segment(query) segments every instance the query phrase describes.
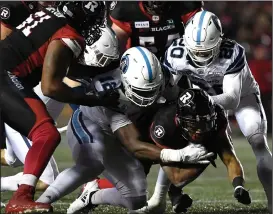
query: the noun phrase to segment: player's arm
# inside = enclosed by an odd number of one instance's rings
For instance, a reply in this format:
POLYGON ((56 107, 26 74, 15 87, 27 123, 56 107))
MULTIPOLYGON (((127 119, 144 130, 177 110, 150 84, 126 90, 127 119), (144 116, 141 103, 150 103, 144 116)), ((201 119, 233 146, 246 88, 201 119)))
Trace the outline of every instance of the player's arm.
POLYGON ((225 165, 227 169, 229 178, 229 179, 232 183, 233 181, 236 177, 240 177, 242 182, 239 184, 242 185, 244 184, 244 174, 242 166, 240 162, 235 153, 235 151, 232 145, 231 140, 226 131, 223 131, 218 138, 219 147, 219 151, 218 154, 222 161, 225 165))
POLYGON ((155 161, 160 161, 162 164, 172 162, 198 163, 206 164, 210 162, 205 159, 212 156, 201 148, 188 147, 178 150, 166 149, 162 149, 154 145, 147 142, 140 141, 140 134, 134 125, 132 123, 118 129, 114 132, 118 137, 121 142, 125 147, 129 151, 134 154, 134 156, 140 159, 147 159, 155 161))
POLYGON ((44 61, 42 75, 41 85, 42 91, 44 95, 59 101, 62 102, 71 103, 79 105, 93 106, 100 105, 111 105, 111 101, 117 99, 117 97, 112 97, 115 98, 110 100, 108 99, 101 99, 94 95, 88 95, 77 93, 71 88, 66 85, 63 81, 70 64, 74 57, 73 52, 60 40, 53 40, 49 45, 47 51, 44 61))
POLYGON ((130 7, 127 2, 116 2, 116 4, 113 9, 110 9, 110 13, 109 16, 112 22, 112 28, 116 35, 118 39, 119 45, 119 51, 121 56, 125 51, 126 49, 126 45, 128 40, 131 35, 131 28, 130 24, 127 19, 129 18, 130 20, 130 15, 128 11, 128 6, 130 7))
POLYGON ((91 78, 96 76, 97 75, 113 70, 119 67, 119 60, 115 60, 117 61, 113 61, 108 65, 104 67, 91 66, 83 65, 77 62, 72 62, 71 66, 69 68, 67 75, 68 77, 79 78, 85 77, 89 77, 91 78))
POLYGON ((116 35, 118 39, 119 45, 119 51, 121 55, 125 52, 126 49, 126 45, 128 40, 130 36, 130 34, 123 29, 114 22, 113 21, 112 28, 116 35))
POLYGON ((248 67, 245 55, 245 51, 243 47, 238 44, 231 41, 232 42, 227 42, 228 46, 233 45, 233 47, 229 49, 231 51, 231 62, 228 68, 226 69, 224 78, 223 79, 223 93, 219 95, 213 96, 212 97, 215 102, 221 105, 224 109, 228 110, 232 110, 237 108, 239 104, 240 101, 242 85, 243 73, 248 72, 249 67, 248 67))
POLYGON ((231 181, 234 188, 234 196, 239 202, 247 205, 251 203, 251 199, 249 193, 245 190, 244 185, 245 182, 243 168, 241 164, 239 159, 237 157, 231 141, 231 138, 228 136, 227 131, 223 131, 218 137, 219 148, 218 153, 219 156, 226 167, 228 172, 229 180, 231 181))
POLYGON ((12 31, 13 30, 5 25, 0 21, 0 40, 4 40, 12 31))
POLYGON ((242 85, 242 72, 237 72, 239 73, 227 74, 225 75, 223 81, 223 93, 219 95, 213 96, 212 95, 212 99, 216 102, 215 103, 222 105, 224 109, 228 110, 232 109, 236 109, 238 107, 240 100, 242 85))

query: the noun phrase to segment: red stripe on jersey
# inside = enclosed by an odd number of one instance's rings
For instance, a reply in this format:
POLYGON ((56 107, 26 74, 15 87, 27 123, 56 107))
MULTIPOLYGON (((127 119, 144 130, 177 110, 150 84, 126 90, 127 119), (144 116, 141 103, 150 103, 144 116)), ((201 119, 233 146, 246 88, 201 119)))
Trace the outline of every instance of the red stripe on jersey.
POLYGON ((61 28, 47 41, 37 50, 32 53, 28 58, 15 68, 12 72, 13 73, 17 76, 24 77, 30 74, 31 72, 37 68, 42 67, 48 46, 50 42, 54 40, 58 40, 63 38, 67 38, 72 39, 77 41, 83 50, 84 50, 85 44, 84 39, 75 29, 68 25, 65 25, 65 26, 61 28))
POLYGON ((154 123, 155 122, 153 122, 150 127, 150 137, 156 145, 157 146, 160 148, 164 149, 168 149, 170 148, 159 143, 155 140, 151 134, 151 132, 154 130, 152 130, 154 123))
POLYGON ((132 31, 131 26, 129 22, 123 22, 113 18, 111 15, 110 18, 114 24, 115 24, 123 30, 129 35, 131 35, 132 31))
POLYGON ((200 9, 197 9, 182 16, 181 15, 181 19, 185 25, 197 12, 198 12, 202 10, 202 8, 198 8, 200 9))

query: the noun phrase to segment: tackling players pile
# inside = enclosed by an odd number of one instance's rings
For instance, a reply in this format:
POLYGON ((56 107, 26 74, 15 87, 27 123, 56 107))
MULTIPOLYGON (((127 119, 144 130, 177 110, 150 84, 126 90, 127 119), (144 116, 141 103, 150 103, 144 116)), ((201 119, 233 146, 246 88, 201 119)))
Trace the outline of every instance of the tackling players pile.
POLYGON ((268 207, 271 212, 271 187, 272 157, 266 141, 266 120, 259 93, 259 88, 250 71, 245 58, 244 49, 236 42, 223 37, 221 23, 216 15, 202 9, 203 2, 112 2, 108 4, 112 29, 105 27, 106 17, 105 2, 96 1, 68 2, 34 3, 35 9, 30 7, 31 3, 4 4, 8 8, 19 10, 21 19, 11 26, 3 21, 1 31, 0 56, 0 118, 1 144, 9 142, 2 160, 10 165, 16 162, 16 155, 25 164, 23 175, 14 178, 13 187, 5 190, 15 190, 18 182, 19 187, 6 207, 6 213, 52 212, 52 203, 90 180, 81 195, 68 207, 68 214, 95 208, 99 204, 108 204, 126 207, 132 213, 164 212, 166 196, 168 191, 175 212, 185 212, 192 204, 192 198, 182 192, 183 187, 198 177, 218 155, 226 166, 229 178, 234 188, 234 196, 239 202, 247 205, 251 203, 249 192, 244 189, 244 175, 242 166, 234 151, 230 137, 227 132, 226 110, 233 110, 241 130, 251 145, 256 156, 258 175, 266 193, 268 201, 268 207), (53 124, 62 109, 64 103, 74 104, 74 112, 68 125, 67 138, 75 163, 73 167, 65 170, 48 182, 44 182, 42 174, 54 151, 60 140, 60 135, 53 124), (147 204, 146 191, 146 176, 154 163, 161 166, 154 194, 147 204), (94 181, 101 173, 113 184, 113 188, 99 189, 94 181), (36 184, 40 176, 47 189, 36 202, 33 201, 36 184), (17 136, 21 136, 28 149, 16 149, 17 136), (67 82, 74 83, 78 87, 68 87, 67 82), (36 93, 32 90, 37 84, 36 93))

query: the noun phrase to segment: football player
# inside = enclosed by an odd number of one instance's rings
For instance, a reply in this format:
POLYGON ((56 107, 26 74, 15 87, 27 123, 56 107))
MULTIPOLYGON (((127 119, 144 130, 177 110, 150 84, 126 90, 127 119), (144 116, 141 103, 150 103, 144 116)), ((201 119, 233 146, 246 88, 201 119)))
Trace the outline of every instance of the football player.
MULTIPOLYGON (((251 203, 251 199, 248 192, 244 187, 244 176, 243 169, 239 160, 236 156, 231 140, 227 133, 227 120, 223 108, 219 105, 214 103, 210 96, 205 91, 198 89, 187 89, 180 95, 177 103, 168 106, 160 109, 156 114, 150 128, 150 136, 154 143, 161 148, 181 149, 189 143, 200 144, 204 145, 209 151, 213 152, 219 156, 227 168, 229 180, 230 180, 234 188, 234 196, 239 202, 247 205, 251 203)), ((204 166, 192 167, 180 167, 178 168, 163 166, 164 171, 168 171, 169 172, 168 176, 171 182, 181 189, 194 180, 205 170, 208 165, 204 166)), ((166 194, 166 190, 168 190, 168 183, 164 186, 160 186, 157 182, 155 190, 160 192, 154 194, 148 202, 148 206, 132 213, 146 213, 153 212, 162 213, 165 211, 165 207, 155 206, 154 201, 156 196, 155 195, 166 194), (163 189, 165 188, 165 193, 163 189)), ((186 212, 188 207, 184 207, 183 211, 180 207, 180 212, 186 212)), ((189 203, 190 206, 192 201, 188 199, 183 203, 189 203)), ((160 199, 165 201, 165 197, 162 195, 160 199)), ((160 201, 163 205, 165 203, 160 201)))
POLYGON ((256 157, 258 176, 267 196, 269 209, 272 210, 272 155, 267 143, 267 121, 261 101, 259 87, 252 74, 246 60, 244 48, 235 41, 223 37, 221 23, 216 15, 208 11, 202 11, 197 13, 185 28, 185 34, 182 38, 175 40, 166 53, 164 64, 170 68, 178 80, 181 75, 187 75, 192 82, 194 84, 208 92, 216 103, 224 107, 225 110, 232 110, 234 113, 239 126, 242 132, 250 144, 256 157))
POLYGON ((1 2, 0 3, 0 40, 4 40, 13 30, 16 26, 20 25, 24 20, 28 18, 29 15, 39 10, 43 7, 52 5, 51 6, 55 5, 55 1, 13 1, 15 2, 9 1, 3 1, 1 2))
POLYGON ((121 55, 128 47, 142 46, 147 48, 158 57, 162 57, 166 49, 174 39, 178 38, 184 34, 184 25, 194 14, 202 9, 203 3, 202 1, 190 2, 158 1, 131 1, 133 2, 112 1, 109 8, 110 10, 109 15, 112 22, 112 28, 115 32, 119 40, 120 49, 121 55))
POLYGON ((81 106, 78 110, 75 111, 70 121, 67 133, 68 140, 76 165, 60 174, 54 182, 42 195, 37 201, 47 203, 51 203, 72 191, 83 183, 92 179, 102 173, 114 184, 116 188, 110 188, 96 191, 85 191, 83 195, 72 204, 68 210, 68 213, 75 213, 82 209, 88 205, 107 204, 123 206, 131 210, 137 209, 146 203, 146 178, 143 167, 138 160, 133 157, 134 156, 140 159, 147 159, 160 162, 162 164, 172 162, 199 163, 206 164, 210 162, 206 159, 212 155, 212 153, 207 153, 202 146, 190 145, 182 150, 162 149, 156 146, 143 141, 138 131, 134 125, 125 114, 131 113, 131 114, 139 112, 141 108, 144 111, 158 102, 163 102, 157 99, 164 89, 167 80, 164 75, 160 63, 156 57, 145 48, 139 47, 134 47, 126 51, 121 60, 121 67, 122 73, 120 77, 121 70, 115 70, 111 76, 104 74, 93 79, 93 86, 97 91, 104 92, 112 88, 118 88, 120 95, 120 105, 116 108, 93 107, 93 108, 81 106), (66 181, 64 184, 64 178, 72 178, 66 181))
POLYGON ((17 26, 17 30, 9 35, 0 45, 0 73, 1 77, 0 96, 1 121, 5 122, 13 128, 29 138, 33 143, 26 157, 24 172, 18 190, 13 196, 6 208, 6 213, 12 213, 23 212, 31 210, 49 211, 53 208, 47 204, 36 203, 33 201, 34 187, 60 140, 60 136, 54 125, 53 121, 46 110, 44 105, 31 89, 41 81, 43 94, 62 102, 69 102, 78 104, 93 105, 110 105, 116 102, 116 97, 102 99, 95 96, 80 95, 61 82, 71 62, 79 57, 83 49, 85 44, 90 45, 99 38, 100 34, 99 28, 104 24, 104 4, 101 2, 62 2, 57 9, 52 7, 47 8, 30 15, 24 22, 17 26))

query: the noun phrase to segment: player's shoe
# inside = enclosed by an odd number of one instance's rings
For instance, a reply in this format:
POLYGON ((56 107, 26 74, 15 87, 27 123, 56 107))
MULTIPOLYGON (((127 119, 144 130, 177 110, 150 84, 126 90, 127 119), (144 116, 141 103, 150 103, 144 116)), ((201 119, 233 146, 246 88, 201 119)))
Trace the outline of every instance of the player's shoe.
POLYGON ((67 214, 72 214, 81 212, 86 213, 88 213, 89 210, 93 209, 98 206, 91 203, 91 198, 93 194, 99 190, 99 186, 98 185, 97 180, 93 180, 95 181, 88 182, 85 187, 83 191, 79 197, 71 204, 67 210, 67 214))
POLYGON ((5 206, 5 205, 2 201, 1 203, 1 208, 4 208, 5 206))
POLYGON ((166 207, 166 199, 161 200, 159 203, 157 203, 155 204, 150 201, 146 202, 148 203, 148 205, 143 207, 143 208, 137 210, 133 210, 129 211, 129 214, 161 214, 165 213, 166 207))
POLYGON ((172 208, 173 212, 178 213, 186 213, 188 208, 190 208, 192 205, 193 200, 192 199, 188 194, 184 194, 182 193, 179 195, 174 194, 176 195, 171 194, 171 192, 168 192, 169 196, 172 206, 172 208))
POLYGON ((28 185, 22 184, 14 194, 6 206, 5 213, 8 214, 37 213, 45 213, 52 212, 53 210, 52 206, 49 204, 42 203, 36 202, 32 199, 34 199, 35 187, 30 186, 28 185))

